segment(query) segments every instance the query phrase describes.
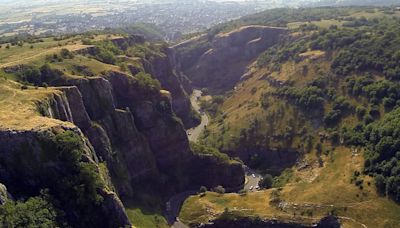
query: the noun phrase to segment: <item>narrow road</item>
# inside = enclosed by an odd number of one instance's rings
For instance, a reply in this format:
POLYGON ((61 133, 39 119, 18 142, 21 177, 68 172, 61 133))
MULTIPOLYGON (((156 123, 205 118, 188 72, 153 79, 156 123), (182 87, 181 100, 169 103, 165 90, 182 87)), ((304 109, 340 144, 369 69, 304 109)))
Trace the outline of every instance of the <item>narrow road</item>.
MULTIPOLYGON (((170 199, 166 204, 166 218, 168 222, 171 226, 171 228, 190 228, 180 221, 178 217, 181 208, 185 200, 191 195, 197 194, 195 191, 185 191, 187 192, 180 193, 170 198, 170 199)), ((203 112, 201 112, 200 103, 200 99, 202 95, 201 91, 195 89, 192 94, 190 99, 192 107, 201 115, 201 123, 197 126, 193 128, 187 130, 187 134, 190 141, 196 142, 204 129, 208 125, 209 119, 207 115, 203 112)))
POLYGON ((207 127, 209 123, 209 119, 206 113, 201 111, 200 104, 200 99, 202 96, 202 92, 199 90, 194 89, 193 93, 191 96, 191 102, 192 106, 201 116, 201 123, 197 126, 193 128, 187 130, 187 134, 190 142, 191 141, 196 142, 205 128, 207 127))
POLYGON ((251 191, 256 191, 259 184, 259 182, 262 178, 262 176, 249 168, 246 166, 244 166, 245 175, 246 181, 245 183, 244 190, 251 191))
MULTIPOLYGON (((166 204, 166 218, 168 222, 172 228, 190 228, 180 221, 178 217, 182 206, 185 200, 191 195, 196 194, 196 191, 189 191, 180 193, 172 197, 166 204)), ((209 125, 209 119, 206 113, 201 111, 200 103, 200 99, 202 96, 202 91, 194 89, 191 98, 191 103, 194 110, 201 114, 201 123, 197 126, 193 128, 187 130, 187 134, 190 141, 196 142, 205 128, 209 125)), ((246 166, 244 166, 245 173, 246 177, 246 183, 243 189, 250 191, 256 191, 256 187, 262 177, 258 174, 250 169, 246 166)))

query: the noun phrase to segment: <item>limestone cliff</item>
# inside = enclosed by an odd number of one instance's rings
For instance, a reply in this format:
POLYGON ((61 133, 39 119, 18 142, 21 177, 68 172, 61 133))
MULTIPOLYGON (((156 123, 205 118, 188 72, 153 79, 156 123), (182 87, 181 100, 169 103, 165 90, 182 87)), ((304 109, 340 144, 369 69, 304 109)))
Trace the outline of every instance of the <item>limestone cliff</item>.
POLYGON ((112 191, 108 190, 106 186, 103 182, 98 182, 100 185, 91 185, 93 182, 80 182, 79 175, 87 175, 86 178, 94 178, 93 174, 85 173, 90 169, 101 176, 97 161, 97 156, 89 141, 86 140, 82 133, 76 126, 59 121, 55 126, 49 127, 40 127, 28 130, 10 130, 2 129, 0 132, 0 176, 1 180, 12 194, 18 199, 22 197, 27 197, 39 195, 42 189, 48 189, 53 198, 54 196, 55 202, 59 202, 58 208, 65 212, 64 218, 70 225, 75 226, 86 224, 91 224, 98 227, 119 227, 131 224, 130 223, 121 202, 112 191), (85 183, 85 187, 82 186, 81 193, 87 193, 86 197, 90 198, 89 191, 92 186, 98 195, 102 197, 102 200, 95 203, 89 200, 83 201, 75 200, 76 193, 71 184, 76 181, 76 184, 85 183), (72 153, 67 149, 72 146, 70 138, 57 142, 53 140, 65 132, 72 132, 78 136, 79 150, 72 153), (83 205, 90 208, 90 213, 83 213, 83 205), (93 212, 99 216, 95 218, 87 215, 93 212), (65 143, 66 147, 62 147, 61 142, 65 143), (74 200, 65 201, 72 197, 74 200))
POLYGON ((224 91, 228 89, 232 89, 246 71, 246 67, 260 54, 268 48, 279 41, 279 37, 287 31, 285 28, 276 28, 264 26, 246 26, 230 32, 216 35, 211 41, 209 36, 201 36, 197 38, 177 45, 173 47, 178 52, 178 58, 185 62, 184 58, 192 60, 186 63, 190 66, 183 66, 184 71, 192 81, 195 87, 208 87, 217 91, 224 91))
MULTIPOLYGON (((172 96, 172 106, 175 113, 183 122, 186 128, 190 128, 196 125, 199 121, 195 119, 194 113, 190 104, 188 93, 191 93, 192 89, 189 81, 181 71, 178 64, 174 63, 174 50, 163 46, 152 45, 151 48, 155 49, 152 54, 148 53, 142 58, 140 58, 140 64, 145 72, 150 74, 155 78, 160 81, 162 87, 170 92, 172 96)), ((144 38, 140 36, 128 36, 130 37, 114 39, 111 41, 122 49, 127 46, 143 45, 145 42, 144 38)), ((129 69, 134 76, 142 70, 130 65, 129 69)))
POLYGON ((244 217, 233 215, 226 214, 228 215, 222 216, 223 217, 210 222, 209 224, 203 224, 193 227, 210 228, 233 228, 237 227, 248 228, 303 228, 309 228, 313 227, 318 228, 340 228, 341 226, 337 218, 333 216, 328 216, 321 219, 318 223, 314 224, 304 224, 290 221, 286 222, 279 221, 275 219, 265 220, 258 218, 244 217))
MULTIPOLYGON (((129 198, 133 196, 135 188, 151 180, 157 179, 151 185, 163 185, 169 183, 164 193, 167 196, 183 190, 204 185, 211 187, 222 184, 227 187, 237 187, 243 183, 244 177, 241 166, 223 164, 212 159, 204 158, 194 155, 190 149, 187 137, 182 123, 173 111, 171 97, 170 95, 150 88, 143 87, 135 77, 119 72, 110 71, 101 77, 67 79, 59 82, 59 89, 64 92, 66 101, 70 111, 69 119, 62 119, 74 123, 80 127, 93 146, 99 158, 105 161, 111 174, 113 182, 119 194, 124 198, 129 198), (193 172, 198 169, 207 171, 213 178, 193 172), (160 175, 164 176, 163 181, 159 180, 160 175)), ((48 113, 62 113, 65 108, 61 105, 50 105, 51 109, 60 109, 51 111, 48 113)), ((61 116, 52 114, 48 116, 56 117, 61 116)))
MULTIPOLYGON (((76 178, 87 179, 73 176, 94 169, 96 174, 91 173, 89 179, 97 175, 103 177, 101 181, 92 181, 95 186, 79 196, 101 202, 87 208, 77 204, 63 208, 63 204, 73 203, 75 201, 64 200, 59 207, 66 210, 67 220, 76 225, 92 221, 97 227, 116 227, 130 224, 120 199, 126 202, 140 196, 141 192, 165 199, 181 191, 199 188, 202 184, 210 188, 220 184, 227 188, 237 187, 244 182, 244 175, 241 166, 236 164, 222 163, 212 158, 206 158, 195 154, 191 151, 183 123, 179 117, 191 125, 191 106, 184 87, 190 90, 190 85, 175 66, 173 49, 163 49, 164 54, 140 59, 145 70, 161 82, 162 91, 157 82, 148 75, 144 78, 119 71, 109 71, 97 76, 87 77, 71 76, 58 71, 55 80, 39 80, 35 85, 45 82, 52 87, 28 87, 24 89, 18 82, 0 82, 0 89, 6 88, 5 94, 8 100, 2 104, 3 109, 0 117, 10 123, 0 123, 0 182, 5 184, 15 198, 34 196, 40 193, 41 189, 48 188, 61 199, 66 193, 62 188, 53 189, 71 181, 59 183, 58 180, 71 175, 76 178), (70 158, 60 159, 59 154, 66 156, 56 139, 66 132, 73 132, 82 144, 82 148, 76 150, 67 145, 68 150, 73 151, 72 156, 78 151, 82 151, 79 161, 69 165, 64 165, 70 158), (70 172, 63 167, 76 169, 70 172), (8 118, 14 114, 17 118, 8 118), (208 170, 199 173, 198 170, 208 170), (94 222, 95 217, 101 217, 94 222)), ((120 39, 113 42, 119 45, 127 40, 120 39)), ((65 142, 73 143, 68 135, 65 142)), ((94 47, 88 51, 95 51, 94 47)), ((135 40, 131 42, 143 42, 135 40)))

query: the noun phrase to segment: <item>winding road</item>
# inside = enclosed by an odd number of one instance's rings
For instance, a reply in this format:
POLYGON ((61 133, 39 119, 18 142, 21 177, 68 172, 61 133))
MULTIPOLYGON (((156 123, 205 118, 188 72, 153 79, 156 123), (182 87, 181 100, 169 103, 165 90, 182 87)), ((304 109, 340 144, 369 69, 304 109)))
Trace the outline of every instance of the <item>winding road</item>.
POLYGON ((202 132, 207 126, 209 123, 209 118, 206 113, 201 111, 200 102, 199 103, 201 96, 202 98, 202 92, 199 90, 194 89, 190 99, 192 106, 201 116, 201 123, 197 126, 193 128, 187 130, 187 134, 190 142, 191 141, 196 142, 200 136, 202 132))
MULTIPOLYGON (((168 222, 172 228, 190 228, 180 221, 178 217, 181 208, 184 202, 189 196, 198 193, 195 191, 185 191, 187 192, 180 193, 170 198, 170 199, 166 204, 166 218, 168 222)), ((209 119, 206 113, 202 112, 200 106, 199 102, 202 95, 202 91, 194 89, 190 99, 192 107, 201 115, 201 123, 197 126, 186 131, 188 136, 189 141, 193 141, 196 142, 200 136, 202 132, 209 123, 209 119)))
MULTIPOLYGON (((187 192, 180 193, 170 198, 170 199, 166 204, 166 218, 168 222, 172 228, 190 228, 180 221, 178 217, 181 208, 184 202, 189 196, 197 194, 197 191, 185 191, 187 192)), ((200 100, 202 96, 202 91, 194 89, 190 99, 192 106, 201 116, 201 123, 197 126, 193 128, 187 130, 187 133, 189 141, 196 142, 199 138, 204 129, 208 126, 209 122, 209 118, 205 112, 202 112, 200 105, 200 100)), ((256 186, 258 186, 258 183, 262 177, 258 174, 250 169, 246 166, 244 166, 245 173, 246 177, 246 181, 244 189, 250 191, 256 191, 256 186)))

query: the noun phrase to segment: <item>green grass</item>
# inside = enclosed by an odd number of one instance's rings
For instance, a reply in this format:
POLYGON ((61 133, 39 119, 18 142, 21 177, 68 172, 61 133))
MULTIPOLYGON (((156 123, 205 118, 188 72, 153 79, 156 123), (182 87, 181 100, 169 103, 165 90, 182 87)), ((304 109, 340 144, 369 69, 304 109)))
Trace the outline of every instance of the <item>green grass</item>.
POLYGON ((0 78, 0 128, 8 128, 29 130, 34 128, 49 127, 62 124, 72 126, 72 124, 66 122, 62 123, 61 121, 40 116, 37 106, 38 102, 45 102, 52 98, 56 93, 60 93, 62 92, 51 88, 37 88, 29 86, 25 90, 20 89, 22 85, 13 81, 0 78))
MULTIPOLYGON (((339 27, 343 27, 342 26, 345 21, 340 21, 332 19, 328 20, 314 21, 311 21, 311 24, 313 24, 321 28, 329 28, 329 27, 334 25, 339 27)), ((288 23, 288 28, 292 29, 296 29, 300 27, 302 25, 308 24, 310 23, 300 22, 291 22, 293 23, 288 23)))
MULTIPOLYGON (((210 219, 214 219, 223 213, 226 207, 231 211, 238 211, 247 216, 259 216, 266 219, 273 218, 280 218, 284 220, 306 223, 312 220, 317 220, 334 210, 337 215, 347 217, 352 219, 343 219, 342 222, 348 227, 360 227, 360 223, 367 225, 369 227, 396 227, 397 221, 400 221, 400 206, 386 198, 379 197, 376 193, 373 185, 366 185, 373 180, 367 176, 363 176, 365 189, 361 190, 349 181, 353 172, 362 168, 363 160, 361 156, 352 156, 350 150, 346 148, 338 148, 334 153, 334 161, 329 163, 330 157, 323 158, 326 163, 325 167, 320 170, 314 168, 314 172, 319 173, 317 178, 310 183, 307 182, 291 183, 284 187, 281 193, 280 199, 288 203, 296 203, 296 207, 288 207, 284 210, 281 210, 277 207, 269 203, 273 189, 264 191, 248 193, 244 195, 234 194, 226 194, 222 195, 215 193, 207 192, 205 196, 193 196, 186 200, 181 211, 180 216, 181 220, 189 224, 205 222, 210 219), (296 213, 296 217, 292 216, 296 213)), ((292 175, 300 175, 298 171, 292 175)))
MULTIPOLYGON (((10 48, 6 48, 7 44, 2 44, 2 48, 0 48, 0 68, 21 64, 30 64, 28 63, 43 64, 44 59, 47 55, 58 54, 61 50, 61 49, 65 48, 71 51, 75 51, 90 47, 90 45, 83 45, 81 41, 82 37, 83 36, 79 35, 60 41, 56 41, 52 38, 44 38, 43 41, 45 42, 41 42, 30 44, 25 42, 21 48, 19 45, 12 46, 10 44, 10 48)), ((93 37, 92 41, 99 41, 107 39, 111 39, 120 37, 121 36, 112 35, 109 37, 105 35, 98 35, 93 37)))
POLYGON ((152 212, 150 212, 140 208, 128 208, 130 207, 126 208, 126 211, 130 220, 134 227, 141 228, 168 228, 170 227, 167 222, 165 218, 159 214, 156 214, 152 212))
POLYGON ((87 69, 95 75, 98 75, 105 71, 118 71, 120 70, 118 66, 103 63, 95 59, 80 55, 76 55, 73 59, 65 59, 61 62, 50 63, 51 67, 58 69, 66 73, 66 74, 73 75, 71 74, 79 75, 79 73, 76 68, 76 66, 82 66, 87 67, 87 69))

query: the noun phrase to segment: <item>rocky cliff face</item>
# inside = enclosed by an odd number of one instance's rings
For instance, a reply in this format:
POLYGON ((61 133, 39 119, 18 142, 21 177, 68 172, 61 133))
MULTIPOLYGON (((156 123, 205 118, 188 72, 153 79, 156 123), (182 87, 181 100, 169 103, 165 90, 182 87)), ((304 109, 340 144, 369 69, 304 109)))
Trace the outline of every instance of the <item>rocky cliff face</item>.
MULTIPOLYGON (((78 161, 82 164, 87 164, 94 168, 95 172, 100 173, 97 160, 97 156, 89 141, 86 140, 79 128, 73 125, 63 122, 59 122, 59 124, 48 128, 44 127, 27 130, 6 130, 4 129, 0 131, 0 174, 1 180, 12 194, 18 198, 39 195, 42 189, 49 189, 49 193, 53 195, 61 203, 65 203, 69 206, 62 205, 61 208, 65 210, 67 219, 70 225, 82 224, 80 220, 91 220, 89 222, 98 227, 119 227, 131 224, 129 221, 122 204, 118 197, 112 192, 107 190, 105 186, 96 188, 97 194, 101 195, 103 199, 100 204, 93 205, 91 209, 98 214, 98 218, 89 218, 78 211, 74 212, 74 210, 83 210, 72 203, 64 202, 65 196, 69 194, 73 194, 67 186, 64 181, 71 180, 76 180, 74 174, 68 171, 75 168, 71 168, 72 162, 64 157, 63 152, 56 149, 54 144, 51 140, 59 134, 69 131, 79 136, 82 144, 81 151, 81 157, 78 161), (67 193, 58 191, 61 186, 67 193)), ((61 103, 56 107, 62 107, 61 103)))
POLYGON ((190 66, 183 66, 184 71, 192 81, 195 86, 202 87, 208 87, 218 91, 222 91, 233 88, 235 84, 239 81, 241 76, 245 73, 247 66, 259 55, 269 47, 278 42, 281 35, 285 34, 287 30, 283 28, 275 28, 263 26, 247 26, 225 34, 220 34, 216 36, 206 45, 207 36, 203 36, 189 42, 185 42, 173 47, 178 53, 179 59, 191 59, 190 66), (199 47, 190 49, 192 46, 199 47))
POLYGON ((209 187, 215 187, 219 185, 223 186, 228 192, 234 191, 238 191, 244 183, 245 178, 243 170, 242 164, 238 163, 226 163, 217 161, 214 157, 210 156, 200 156, 195 158, 197 161, 190 162, 190 167, 186 168, 191 172, 192 180, 192 184, 197 185, 203 185, 209 187), (224 177, 222 178, 209 178, 211 177, 224 177), (215 168, 216 164, 219 165, 217 169, 215 168))
MULTIPOLYGON (((194 118, 192 109, 188 93, 191 93, 192 89, 189 81, 179 68, 179 65, 174 62, 174 50, 166 47, 159 47, 158 54, 147 55, 143 58, 140 59, 141 64, 145 72, 150 74, 155 78, 160 81, 162 88, 168 90, 171 94, 172 98, 172 106, 175 113, 183 122, 186 128, 190 128, 198 124, 199 121, 194 118)), ((120 38, 112 40, 112 42, 121 48, 127 45, 131 46, 137 44, 142 45, 146 41, 140 36, 131 36, 127 38, 120 38)), ((130 65, 129 69, 134 76, 141 71, 138 68, 130 65)))
POLYGON ((120 72, 110 72, 101 77, 73 79, 57 82, 64 86, 58 88, 66 95, 61 95, 64 106, 55 101, 49 103, 49 116, 54 117, 67 116, 53 113, 70 113, 68 118, 59 118, 73 123, 80 127, 93 146, 100 160, 106 161, 118 193, 124 198, 132 197, 136 186, 144 181, 157 179, 161 175, 165 176, 169 187, 165 191, 166 195, 173 194, 182 190, 202 185, 213 187, 221 184, 227 187, 236 187, 243 183, 244 177, 241 166, 222 164, 215 160, 199 157, 193 154, 190 149, 185 130, 180 120, 174 113, 170 95, 162 92, 141 87, 136 78, 120 72), (191 170, 206 170, 213 178, 208 175, 200 175, 191 170))
MULTIPOLYGON (((93 212, 100 217, 96 222, 99 226, 116 227, 130 224, 120 200, 129 200, 137 196, 139 191, 154 190, 146 194, 158 194, 157 197, 166 198, 181 191, 199 188, 202 184, 209 188, 220 184, 227 188, 236 187, 244 182, 244 175, 240 165, 235 164, 221 163, 214 159, 201 157, 191 151, 183 123, 174 112, 190 123, 191 106, 183 85, 190 89, 190 85, 184 81, 184 76, 177 72, 172 59, 173 51, 167 48, 165 54, 149 59, 142 59, 145 70, 161 81, 162 87, 171 90, 168 92, 148 85, 137 77, 120 72, 113 71, 107 72, 97 77, 69 77, 64 75, 49 83, 53 87, 48 90, 41 88, 36 91, 47 91, 47 96, 34 101, 37 106, 37 113, 32 111, 37 120, 44 120, 30 125, 23 130, 4 127, 0 123, 0 182, 5 184, 12 194, 21 197, 39 194, 40 189, 49 187, 48 182, 49 177, 56 179, 69 174, 59 169, 63 165, 55 155, 49 154, 46 146, 48 140, 58 149, 51 140, 64 132, 74 132, 83 144, 83 154, 80 162, 96 167, 96 172, 109 177, 100 182, 105 186, 97 189, 97 194, 103 198, 102 203, 96 206, 93 212), (206 170, 205 175, 198 174, 198 170, 206 170), (163 186, 163 192, 158 191, 163 186), (106 172, 102 169, 105 164, 106 172), (29 192, 23 191, 30 188, 29 192)), ((69 210, 69 215, 77 224, 80 220, 80 214, 86 213, 69 210)), ((127 40, 117 40, 118 44, 127 40)), ((29 89, 25 93, 29 96, 29 89)))
POLYGON ((321 228, 340 228, 341 226, 337 218, 333 216, 327 216, 319 221, 317 224, 309 225, 293 222, 284 222, 276 220, 268 220, 256 219, 241 217, 231 217, 233 218, 228 217, 220 218, 214 221, 209 224, 204 224, 197 227, 204 228, 234 228, 238 227, 247 228, 308 228, 312 227, 321 228))

